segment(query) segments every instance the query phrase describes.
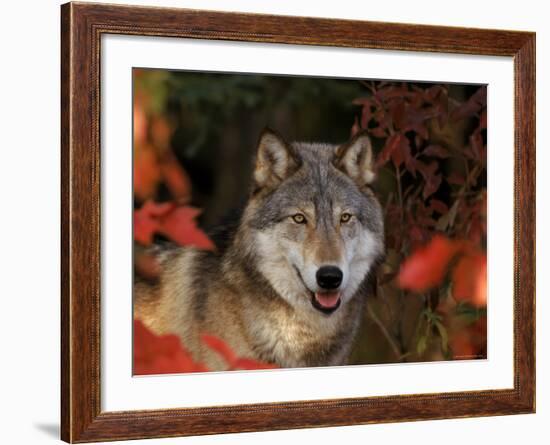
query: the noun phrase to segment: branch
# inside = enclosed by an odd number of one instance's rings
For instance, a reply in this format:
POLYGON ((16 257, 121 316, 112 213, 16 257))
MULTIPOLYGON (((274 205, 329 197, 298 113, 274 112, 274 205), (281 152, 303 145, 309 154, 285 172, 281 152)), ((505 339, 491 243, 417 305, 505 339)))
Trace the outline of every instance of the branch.
POLYGON ((396 341, 388 331, 385 326, 376 314, 369 303, 367 301, 367 312, 369 316, 379 328, 390 345, 394 353, 398 360, 401 360, 403 356, 399 347, 396 341))

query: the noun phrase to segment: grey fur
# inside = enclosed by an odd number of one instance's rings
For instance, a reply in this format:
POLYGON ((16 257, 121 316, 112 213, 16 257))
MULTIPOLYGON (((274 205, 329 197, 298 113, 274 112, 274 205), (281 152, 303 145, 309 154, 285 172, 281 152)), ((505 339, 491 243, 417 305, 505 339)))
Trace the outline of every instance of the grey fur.
POLYGON ((345 365, 361 320, 366 296, 366 283, 373 266, 383 253, 383 225, 381 207, 367 183, 375 177, 372 171, 370 145, 363 135, 341 146, 312 143, 287 144, 275 133, 265 132, 260 141, 253 192, 234 235, 225 251, 216 253, 199 252, 186 248, 171 256, 163 263, 163 272, 159 286, 149 287, 140 283, 135 286, 135 314, 157 333, 176 332, 196 359, 204 362, 213 370, 224 369, 224 363, 201 343, 199 333, 204 332, 222 337, 240 356, 271 362, 281 367, 345 365), (318 290, 312 277, 316 268, 324 264, 338 264, 345 272, 345 279, 340 290, 341 306, 328 316, 311 306, 318 290), (297 224, 289 220, 296 211, 307 215, 305 224, 297 224), (341 223, 341 215, 344 211, 354 216, 348 224, 341 223))
MULTIPOLYGON (((250 222, 251 226, 256 229, 264 228, 281 220, 284 216, 282 211, 286 208, 306 203, 314 203, 316 214, 326 216, 332 214, 332 204, 336 202, 354 209, 361 222, 371 231, 383 236, 383 226, 380 206, 372 193, 366 193, 358 188, 352 179, 334 166, 333 161, 338 146, 314 143, 293 143, 292 146, 301 162, 300 168, 283 182, 265 198, 264 202, 250 222)), ((321 220, 320 223, 327 225, 327 220, 321 220)))

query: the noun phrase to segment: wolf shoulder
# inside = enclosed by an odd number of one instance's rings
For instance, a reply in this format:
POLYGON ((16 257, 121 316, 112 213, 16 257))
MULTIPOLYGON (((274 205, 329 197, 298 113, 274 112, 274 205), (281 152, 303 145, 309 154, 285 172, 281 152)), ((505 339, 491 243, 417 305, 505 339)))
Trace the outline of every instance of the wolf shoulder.
POLYGON ((159 278, 153 282, 148 282, 138 278, 134 284, 134 317, 139 319, 154 332, 158 334, 171 333, 176 333, 182 336, 186 336, 182 329, 190 325, 201 316, 201 311, 206 302, 202 300, 208 295, 207 289, 212 282, 214 270, 219 264, 219 259, 211 252, 199 250, 190 247, 169 249, 156 255, 161 272, 159 278))

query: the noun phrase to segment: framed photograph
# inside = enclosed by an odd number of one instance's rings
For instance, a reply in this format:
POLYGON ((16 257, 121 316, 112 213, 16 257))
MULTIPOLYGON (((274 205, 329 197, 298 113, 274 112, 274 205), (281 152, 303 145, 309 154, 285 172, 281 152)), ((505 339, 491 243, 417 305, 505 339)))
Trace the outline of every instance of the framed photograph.
POLYGON ((62 25, 62 314, 61 437, 70 443, 464 417, 534 413, 535 404, 535 33, 98 4, 67 3, 61 7, 62 25))

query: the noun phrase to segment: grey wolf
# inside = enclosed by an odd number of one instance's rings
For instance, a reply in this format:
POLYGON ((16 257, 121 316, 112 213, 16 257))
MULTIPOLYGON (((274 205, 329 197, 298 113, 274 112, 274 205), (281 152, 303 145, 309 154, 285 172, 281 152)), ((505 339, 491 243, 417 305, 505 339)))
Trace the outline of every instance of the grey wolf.
POLYGON ((234 234, 224 250, 216 253, 183 248, 169 250, 159 256, 163 272, 157 285, 136 281, 134 288, 134 315, 156 333, 176 333, 194 357, 212 370, 223 370, 224 362, 200 341, 201 332, 215 335, 226 341, 238 356, 269 362, 281 367, 329 366, 346 364, 364 312, 368 278, 384 250, 382 209, 371 188, 374 178, 372 144, 365 133, 360 133, 346 143, 339 145, 320 143, 287 142, 273 130, 264 130, 259 139, 250 195, 234 234))

